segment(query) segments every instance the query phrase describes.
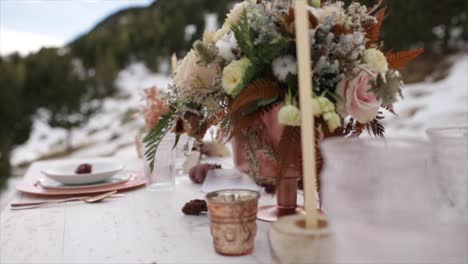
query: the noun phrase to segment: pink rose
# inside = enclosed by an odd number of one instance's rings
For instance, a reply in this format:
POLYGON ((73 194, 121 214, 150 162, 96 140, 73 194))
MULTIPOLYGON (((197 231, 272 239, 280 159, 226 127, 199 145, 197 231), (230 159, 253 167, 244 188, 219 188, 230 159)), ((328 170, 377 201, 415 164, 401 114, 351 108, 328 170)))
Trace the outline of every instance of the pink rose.
POLYGON ((369 91, 372 87, 369 81, 373 80, 377 72, 368 69, 371 68, 364 65, 362 66, 366 68, 366 70, 359 68, 355 68, 351 76, 342 80, 337 86, 336 93, 343 99, 338 102, 337 110, 340 115, 344 118, 349 115, 360 123, 365 124, 373 120, 377 115, 382 102, 376 98, 375 94, 369 91))

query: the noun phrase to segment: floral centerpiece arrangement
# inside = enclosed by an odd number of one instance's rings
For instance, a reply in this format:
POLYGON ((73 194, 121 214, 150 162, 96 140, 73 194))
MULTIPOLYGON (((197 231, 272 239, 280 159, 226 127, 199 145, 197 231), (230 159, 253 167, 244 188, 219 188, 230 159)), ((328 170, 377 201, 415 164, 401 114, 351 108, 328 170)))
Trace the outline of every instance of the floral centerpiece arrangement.
MULTIPOLYGON (((262 164, 267 163, 275 170, 275 176, 284 175, 291 167, 301 169, 300 135, 301 111, 298 107, 298 84, 294 19, 295 13, 288 1, 277 1, 273 3, 259 0, 238 2, 229 13, 222 28, 215 32, 205 32, 203 38, 195 42, 185 58, 174 63, 173 81, 167 93, 150 93, 151 103, 148 115, 152 128, 144 140, 147 147, 145 155, 153 167, 153 161, 159 143, 166 133, 186 134, 201 140, 209 127, 218 127, 217 138, 225 141, 232 139, 243 147, 235 149, 250 163, 246 170, 253 176, 263 176, 262 164)), ((340 1, 328 1, 314 6, 308 6, 309 16, 313 79, 313 105, 315 116, 305 118, 315 118, 317 143, 324 138, 334 136, 359 136, 365 129, 375 136, 384 136, 384 127, 380 124, 382 110, 393 112, 393 106, 401 96, 402 78, 398 70, 422 53, 423 49, 398 52, 386 47, 380 38, 382 24, 387 10, 381 6, 382 1, 370 8, 355 1, 346 6, 340 1)), ((321 163, 320 155, 316 156, 319 166, 321 163)))

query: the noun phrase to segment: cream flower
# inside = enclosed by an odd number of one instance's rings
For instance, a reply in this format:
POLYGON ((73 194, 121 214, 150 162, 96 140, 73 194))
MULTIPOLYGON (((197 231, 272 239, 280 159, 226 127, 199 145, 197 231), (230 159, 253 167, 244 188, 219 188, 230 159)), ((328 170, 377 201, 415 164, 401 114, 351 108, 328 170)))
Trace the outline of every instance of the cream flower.
POLYGON ((216 32, 212 31, 206 31, 205 33, 204 31, 203 38, 203 43, 207 45, 214 44, 215 42, 215 38, 216 32))
POLYGON ((222 84, 224 91, 232 97, 236 97, 245 87, 251 80, 254 74, 254 66, 252 62, 245 57, 239 60, 233 61, 224 68, 222 78, 222 84))
POLYGON ((225 22, 222 27, 218 30, 216 32, 214 36, 214 42, 218 42, 224 35, 230 32, 231 32, 231 25, 227 22, 225 22))
POLYGON ((216 80, 219 75, 221 70, 219 64, 202 65, 198 63, 199 59, 196 52, 193 50, 191 50, 178 66, 174 75, 174 82, 177 87, 182 90, 188 90, 193 89, 203 93, 209 93, 213 92, 217 89, 216 85, 216 80))
POLYGON ((287 126, 300 126, 301 124, 301 115, 300 111, 296 106, 292 105, 284 105, 280 110, 278 114, 278 120, 280 124, 287 126))
POLYGON ((384 72, 388 71, 388 63, 386 59, 384 54, 381 51, 374 48, 372 48, 364 51, 362 58, 363 63, 369 65, 374 69, 380 73, 384 73, 384 72))
POLYGON ((360 67, 355 68, 353 74, 349 77, 342 80, 337 86, 336 93, 343 99, 338 103, 337 112, 343 117, 347 117, 348 114, 362 124, 365 124, 373 120, 377 115, 382 102, 378 99, 374 93, 369 90, 373 87, 372 86, 369 81, 373 80, 376 73, 369 69, 361 69, 364 68, 371 68, 367 65, 361 65, 360 67))
POLYGON ((246 1, 239 3, 236 4, 227 16, 227 20, 226 21, 232 25, 236 25, 239 21, 241 16, 248 5, 249 3, 246 1))
POLYGON ((323 115, 324 120, 328 123, 327 124, 329 131, 333 133, 336 129, 342 126, 341 120, 339 116, 339 115, 334 112, 328 112, 323 115))
POLYGON ((297 75, 297 63, 296 59, 292 56, 291 55, 287 55, 278 58, 273 61, 272 66, 273 73, 278 80, 281 81, 285 82, 286 81, 288 76, 293 75, 297 75))
POLYGON ((222 27, 215 33, 214 42, 218 42, 224 36, 230 32, 231 32, 231 27, 237 25, 243 13, 246 9, 249 4, 248 0, 243 2, 239 3, 236 4, 227 16, 226 20, 222 27))

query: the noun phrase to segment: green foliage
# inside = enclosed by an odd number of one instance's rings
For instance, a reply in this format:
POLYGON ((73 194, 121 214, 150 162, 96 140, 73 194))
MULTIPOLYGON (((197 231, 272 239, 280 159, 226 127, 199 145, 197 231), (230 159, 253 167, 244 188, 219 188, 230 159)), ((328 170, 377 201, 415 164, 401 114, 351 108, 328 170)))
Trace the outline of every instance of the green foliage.
POLYGON ((273 60, 279 55, 281 51, 287 47, 289 43, 285 38, 281 38, 273 42, 263 43, 256 45, 254 43, 256 34, 250 25, 248 19, 247 13, 248 12, 244 11, 239 20, 238 24, 231 28, 238 42, 240 48, 247 58, 249 58, 254 64, 259 65, 270 65, 273 60))
POLYGON ((231 27, 231 31, 232 30, 237 40, 239 46, 241 50, 245 55, 248 58, 255 64, 256 60, 254 41, 254 37, 255 38, 253 29, 250 26, 248 19, 247 13, 245 9, 241 16, 237 25, 231 27))
POLYGON ((397 95, 402 96, 401 89, 403 83, 401 79, 401 75, 397 71, 389 70, 385 75, 379 74, 376 79, 371 81, 372 86, 371 91, 376 95, 378 99, 381 99, 384 107, 388 107, 394 104, 398 100, 397 95))
POLYGON ((172 118, 173 112, 167 112, 161 116, 157 125, 144 137, 143 142, 145 145, 146 149, 144 154, 146 159, 149 163, 150 170, 153 171, 154 169, 154 163, 156 154, 160 143, 166 134, 167 134, 174 124, 174 120, 172 118))
POLYGON ((281 51, 287 47, 289 43, 285 38, 282 38, 273 43, 264 43, 259 45, 256 49, 256 56, 259 62, 260 63, 264 65, 270 65, 275 58, 277 58, 281 51))
POLYGON ((196 51, 202 64, 207 65, 213 62, 217 59, 218 53, 217 49, 216 48, 205 45, 202 41, 198 40, 193 44, 194 51, 195 50, 196 51))
POLYGON ((193 42, 202 37, 205 26, 205 13, 216 13, 220 22, 224 21, 228 6, 234 0, 191 0, 187 1, 175 0, 159 0, 145 8, 131 8, 120 11, 107 18, 88 33, 78 38, 70 44, 71 51, 76 56, 82 59, 86 68, 94 69, 106 52, 113 58, 118 69, 123 68, 133 61, 143 61, 152 71, 157 71, 160 63, 168 58, 174 53, 181 58, 191 47, 193 42), (185 28, 189 24, 194 25, 197 29, 194 35, 186 39, 185 28))

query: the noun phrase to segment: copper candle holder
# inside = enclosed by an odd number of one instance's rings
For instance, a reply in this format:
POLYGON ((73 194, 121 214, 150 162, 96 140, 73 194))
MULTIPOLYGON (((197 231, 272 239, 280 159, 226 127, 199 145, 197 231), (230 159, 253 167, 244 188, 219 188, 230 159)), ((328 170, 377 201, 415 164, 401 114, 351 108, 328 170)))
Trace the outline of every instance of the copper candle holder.
POLYGON ((259 195, 259 193, 255 191, 236 189, 224 190, 208 193, 206 197, 211 224, 210 227, 213 238, 214 246, 215 250, 218 254, 232 256, 239 256, 249 254, 253 251, 254 245, 254 240, 257 228, 256 222, 256 218, 259 195))

